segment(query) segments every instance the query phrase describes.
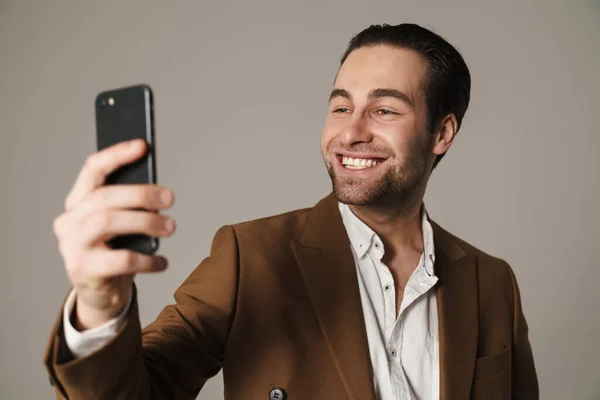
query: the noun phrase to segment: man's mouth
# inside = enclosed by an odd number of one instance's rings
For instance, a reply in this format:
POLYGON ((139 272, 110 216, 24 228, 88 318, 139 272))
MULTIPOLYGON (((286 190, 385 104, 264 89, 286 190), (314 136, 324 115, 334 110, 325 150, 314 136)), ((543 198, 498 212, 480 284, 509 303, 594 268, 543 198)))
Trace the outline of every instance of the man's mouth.
POLYGON ((352 169, 365 169, 374 167, 386 160, 378 158, 355 158, 344 156, 338 155, 338 159, 340 159, 341 163, 345 168, 352 169))

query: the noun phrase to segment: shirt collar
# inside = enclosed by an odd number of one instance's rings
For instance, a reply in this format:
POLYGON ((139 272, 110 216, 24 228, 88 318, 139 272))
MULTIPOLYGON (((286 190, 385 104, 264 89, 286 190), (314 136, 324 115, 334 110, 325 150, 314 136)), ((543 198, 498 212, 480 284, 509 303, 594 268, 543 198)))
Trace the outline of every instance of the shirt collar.
MULTIPOLYGON (((383 257, 384 251, 383 245, 377 234, 366 224, 355 215, 347 204, 338 202, 340 213, 352 247, 359 259, 363 257, 368 251, 372 249, 374 243, 378 244, 377 254, 379 259, 383 257)), ((423 256, 424 266, 428 275, 433 277, 434 273, 435 256, 433 230, 429 220, 429 216, 423 203, 421 209, 421 215, 424 246, 424 252, 423 256)))
POLYGON ((338 204, 344 225, 348 234, 352 247, 359 258, 362 258, 370 248, 373 240, 377 235, 374 231, 353 213, 347 204, 338 202, 338 204))

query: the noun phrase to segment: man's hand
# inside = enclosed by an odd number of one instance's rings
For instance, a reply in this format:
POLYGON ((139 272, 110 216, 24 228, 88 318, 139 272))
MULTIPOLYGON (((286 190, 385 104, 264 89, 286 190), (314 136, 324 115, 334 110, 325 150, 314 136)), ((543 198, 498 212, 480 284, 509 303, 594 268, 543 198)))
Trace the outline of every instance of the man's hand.
POLYGON ((151 184, 111 185, 104 186, 105 178, 113 171, 142 157, 145 153, 146 145, 142 139, 117 144, 92 154, 87 159, 65 201, 65 211, 54 220, 54 231, 59 243, 59 250, 64 260, 66 271, 77 293, 76 308, 77 312, 75 327, 79 330, 90 329, 101 325, 118 315, 126 305, 132 289, 132 282, 136 273, 164 271, 168 261, 162 256, 146 255, 125 249, 111 249, 105 242, 116 235, 131 234, 145 234, 155 237, 168 237, 174 232, 175 226, 173 219, 159 214, 159 210, 169 208, 175 198, 170 190, 151 184))

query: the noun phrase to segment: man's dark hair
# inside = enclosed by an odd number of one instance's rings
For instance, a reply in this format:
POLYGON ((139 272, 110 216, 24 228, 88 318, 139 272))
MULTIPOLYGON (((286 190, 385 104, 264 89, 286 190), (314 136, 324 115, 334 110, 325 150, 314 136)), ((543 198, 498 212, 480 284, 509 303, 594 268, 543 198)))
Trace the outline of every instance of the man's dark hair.
MULTIPOLYGON (((340 67, 351 52, 362 47, 380 45, 384 44, 406 49, 410 49, 419 53, 427 59, 429 67, 423 83, 423 89, 425 97, 427 110, 427 130, 431 135, 436 131, 443 117, 451 113, 455 115, 457 122, 457 133, 469 103, 471 81, 469 69, 457 49, 437 34, 416 24, 405 23, 393 26, 387 24, 370 26, 359 33, 352 38, 341 60, 340 67)), ((434 169, 445 154, 440 154, 432 165, 434 169)))

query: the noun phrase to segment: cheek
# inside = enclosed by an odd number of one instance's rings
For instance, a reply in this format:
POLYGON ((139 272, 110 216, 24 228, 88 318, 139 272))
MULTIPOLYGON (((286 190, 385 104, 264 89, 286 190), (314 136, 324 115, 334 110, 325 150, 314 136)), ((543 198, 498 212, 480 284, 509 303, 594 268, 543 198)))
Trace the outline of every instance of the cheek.
POLYGON ((330 141, 325 130, 322 133, 320 141, 321 152, 324 157, 326 153, 328 145, 330 141))
POLYGON ((406 119, 401 121, 396 121, 392 123, 376 123, 371 126, 371 130, 375 136, 379 138, 382 141, 386 143, 389 148, 393 149, 395 153, 403 154, 409 151, 417 133, 411 120, 406 119))
POLYGON ((325 123, 321 136, 321 150, 323 154, 325 154, 329 145, 336 135, 335 130, 329 120, 325 123))

